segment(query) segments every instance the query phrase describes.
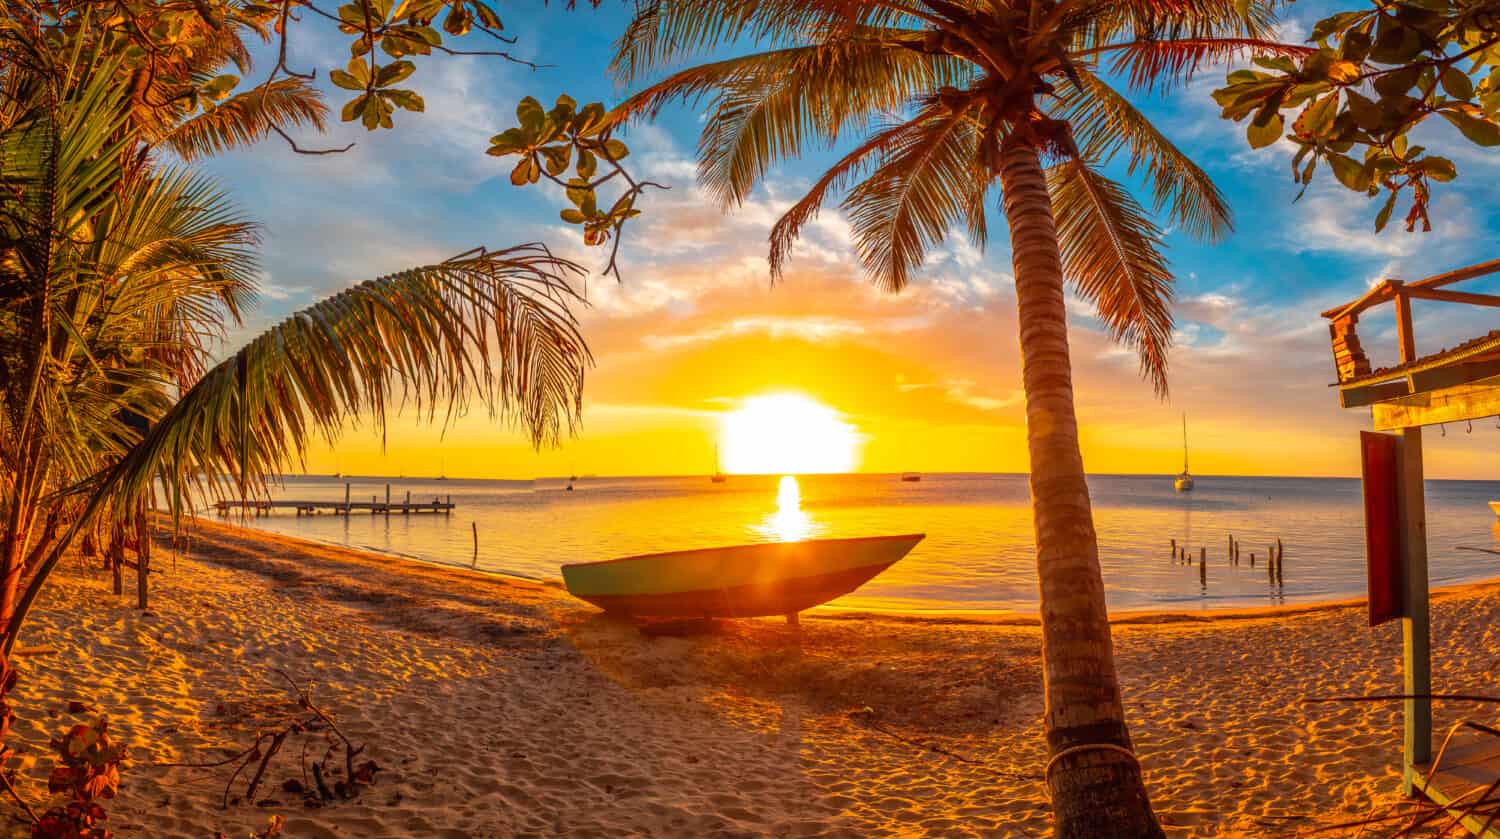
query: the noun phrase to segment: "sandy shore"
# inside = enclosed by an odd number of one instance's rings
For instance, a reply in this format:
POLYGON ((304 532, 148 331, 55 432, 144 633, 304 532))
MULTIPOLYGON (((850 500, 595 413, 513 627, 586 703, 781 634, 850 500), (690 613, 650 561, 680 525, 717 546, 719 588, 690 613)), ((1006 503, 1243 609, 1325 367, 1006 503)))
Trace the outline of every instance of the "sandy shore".
MULTIPOLYGON (((119 799, 110 803, 110 825, 120 836, 211 838, 218 829, 237 839, 281 812, 290 837, 718 836, 1043 835, 1048 823, 1041 783, 1039 636, 1034 626, 952 619, 814 613, 796 635, 778 620, 729 622, 704 635, 652 637, 601 618, 557 587, 440 568, 203 522, 183 556, 159 551, 150 612, 109 594, 107 577, 70 560, 39 603, 24 644, 57 652, 23 659, 16 734, 23 793, 43 799, 46 738, 71 720, 67 700, 83 698, 103 708, 133 752, 119 799), (280 784, 301 774, 299 753, 282 752, 259 795, 272 804, 219 807, 229 770, 163 767, 159 764, 213 761, 253 741, 255 726, 243 709, 285 707, 288 695, 277 668, 313 685, 313 696, 384 770, 357 799, 308 810, 280 784)), ((1394 797, 1400 729, 1395 707, 1302 704, 1303 697, 1397 690, 1397 627, 1368 628, 1358 607, 1342 606, 1177 621, 1136 614, 1116 627, 1117 654, 1132 728, 1160 815, 1174 836, 1282 835, 1357 817, 1394 797)), ((1500 586, 1476 585, 1440 594, 1433 605, 1435 684, 1448 691, 1492 692, 1500 645, 1500 586)), ((1440 711, 1439 731, 1455 718, 1440 711)))

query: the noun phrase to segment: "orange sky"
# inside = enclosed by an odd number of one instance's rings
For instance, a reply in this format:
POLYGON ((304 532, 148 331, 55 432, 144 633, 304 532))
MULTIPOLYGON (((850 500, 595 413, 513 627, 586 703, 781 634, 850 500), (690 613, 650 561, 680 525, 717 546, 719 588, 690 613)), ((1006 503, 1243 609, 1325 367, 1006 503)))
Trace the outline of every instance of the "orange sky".
MULTIPOLYGON (((311 452, 307 471, 469 477, 525 477, 577 474, 700 474, 711 470, 723 418, 752 396, 797 393, 835 410, 858 439, 858 471, 1024 471, 1027 467, 1012 279, 1003 229, 993 231, 984 254, 957 231, 930 254, 919 279, 899 295, 881 293, 862 279, 847 225, 836 209, 828 209, 805 230, 784 282, 771 287, 765 261, 766 231, 804 184, 774 182, 729 217, 690 184, 695 163, 679 143, 647 134, 635 143, 643 172, 681 185, 654 199, 623 245, 624 282, 592 276, 581 322, 599 364, 588 377, 583 432, 558 449, 534 453, 520 435, 474 412, 447 431, 394 419, 386 454, 369 428, 347 434, 336 458, 324 449, 311 452)), ((1314 240, 1280 239, 1258 256, 1234 258, 1212 249, 1196 254, 1178 278, 1170 402, 1159 401, 1138 375, 1135 359, 1111 342, 1082 302, 1069 298, 1075 386, 1086 466, 1091 472, 1175 474, 1181 467, 1179 412, 1187 412, 1195 474, 1357 475, 1357 430, 1369 427, 1369 412, 1338 409, 1327 330, 1318 312, 1359 296, 1376 277, 1414 278, 1451 265, 1432 256, 1466 242, 1462 224, 1416 239, 1377 240, 1367 232, 1362 199, 1339 191, 1316 194, 1289 210, 1319 229, 1314 240), (1310 247, 1361 255, 1368 268, 1331 271, 1318 282, 1297 283, 1289 272, 1314 270, 1310 247)), ((1500 431, 1492 422, 1468 435, 1459 427, 1429 434, 1428 474, 1433 477, 1500 477, 1500 431)), ((427 257, 432 244, 404 238, 405 224, 394 224, 350 259, 372 259, 340 270, 363 277, 427 257)), ((1419 350, 1482 333, 1486 325, 1459 322, 1438 303, 1417 309, 1419 350)), ((514 232, 551 242, 564 254, 594 266, 600 252, 581 247, 575 229, 559 224, 514 232)), ((1361 322, 1361 340, 1377 365, 1394 360, 1393 324, 1372 313, 1361 322)))

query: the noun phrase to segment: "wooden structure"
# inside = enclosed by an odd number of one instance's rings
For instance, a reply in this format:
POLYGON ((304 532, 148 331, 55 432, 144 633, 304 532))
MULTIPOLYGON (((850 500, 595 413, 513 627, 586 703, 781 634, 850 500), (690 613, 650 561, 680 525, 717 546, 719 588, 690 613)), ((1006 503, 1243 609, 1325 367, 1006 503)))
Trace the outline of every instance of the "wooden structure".
POLYGON ((227 515, 232 511, 245 511, 257 517, 268 515, 276 509, 293 509, 297 515, 313 515, 323 510, 335 515, 349 515, 355 511, 389 515, 393 513, 410 514, 427 512, 449 514, 454 508, 451 495, 447 495, 446 500, 436 497, 430 502, 413 502, 409 490, 404 501, 392 501, 390 483, 385 486, 385 500, 381 503, 374 495, 369 502, 352 502, 350 496, 350 486, 347 482, 344 501, 235 499, 218 501, 213 504, 220 515, 227 515))
MULTIPOLYGON (((1343 408, 1369 407, 1376 430, 1395 434, 1395 511, 1399 541, 1399 615, 1403 629, 1403 695, 1431 695, 1425 505, 1423 485, 1422 427, 1435 424, 1470 421, 1500 415, 1500 329, 1426 356, 1417 355, 1412 316, 1412 301, 1436 301, 1500 308, 1500 296, 1451 290, 1449 285, 1500 272, 1498 259, 1408 283, 1386 279, 1357 300, 1322 313, 1328 319, 1340 401, 1343 408), (1386 303, 1394 303, 1400 361, 1387 367, 1373 369, 1357 337, 1357 325, 1363 312, 1386 303)), ((1409 795, 1418 790, 1442 805, 1468 789, 1453 791, 1458 777, 1449 773, 1446 760, 1433 771, 1430 699, 1404 699, 1403 788, 1409 795)), ((1486 764, 1488 775, 1481 787, 1500 779, 1500 763, 1486 764)), ((1475 775, 1471 765, 1463 777, 1475 775)))

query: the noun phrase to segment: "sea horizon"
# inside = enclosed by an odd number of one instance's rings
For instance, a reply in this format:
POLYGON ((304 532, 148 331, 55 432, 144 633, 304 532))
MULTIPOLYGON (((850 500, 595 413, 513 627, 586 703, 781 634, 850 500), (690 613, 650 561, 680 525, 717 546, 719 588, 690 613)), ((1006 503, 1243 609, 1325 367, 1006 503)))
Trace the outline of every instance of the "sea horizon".
MULTIPOLYGON (((703 476, 587 476, 525 479, 419 478, 392 476, 289 476, 271 489, 272 499, 341 502, 347 490, 354 501, 384 501, 387 484, 393 501, 453 500, 452 513, 301 515, 283 509, 263 517, 228 515, 227 522, 407 558, 537 579, 556 578, 562 564, 747 543, 921 532, 928 536, 908 557, 832 606, 887 611, 963 611, 1034 612, 1036 599, 1035 552, 1027 475, 1016 473, 921 473, 921 482, 900 482, 898 473, 733 476, 720 485, 703 476)), ((1197 490, 1182 494, 1162 475, 1090 475, 1090 486, 1108 601, 1111 609, 1200 611, 1321 602, 1365 595, 1364 521, 1360 478, 1197 476, 1197 490), (1279 583, 1269 574, 1264 558, 1279 541, 1285 557, 1279 583), (1231 534, 1239 544, 1239 563, 1228 552, 1231 534)), ((1500 497, 1500 481, 1430 480, 1427 494, 1432 586, 1463 583, 1500 575, 1500 533, 1487 501, 1500 497)))

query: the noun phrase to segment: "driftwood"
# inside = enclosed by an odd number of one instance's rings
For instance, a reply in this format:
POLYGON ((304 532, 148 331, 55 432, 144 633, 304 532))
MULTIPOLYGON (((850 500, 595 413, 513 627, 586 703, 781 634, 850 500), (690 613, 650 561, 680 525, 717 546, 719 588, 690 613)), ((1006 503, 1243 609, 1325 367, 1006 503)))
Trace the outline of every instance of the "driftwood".
MULTIPOLYGON (((310 693, 280 669, 272 671, 285 681, 295 696, 295 713, 275 709, 253 721, 259 729, 255 739, 247 748, 218 761, 161 763, 156 766, 208 769, 234 766, 223 788, 221 807, 225 809, 242 802, 257 804, 256 794, 262 787, 274 759, 292 737, 309 737, 301 744, 301 780, 289 778, 280 785, 285 792, 301 795, 306 806, 314 807, 356 797, 362 787, 370 785, 380 768, 374 761, 367 760, 356 766, 355 759, 366 750, 364 745, 355 746, 339 728, 333 717, 312 701, 310 693), (323 758, 310 764, 314 784, 309 784, 307 759, 309 740, 320 736, 328 742, 323 758), (342 771, 329 772, 325 767, 337 750, 343 753, 342 771), (234 785, 248 770, 250 774, 243 796, 233 796, 234 785), (326 778, 333 778, 331 786, 326 778)), ((262 702, 251 704, 257 708, 269 707, 262 702)))

